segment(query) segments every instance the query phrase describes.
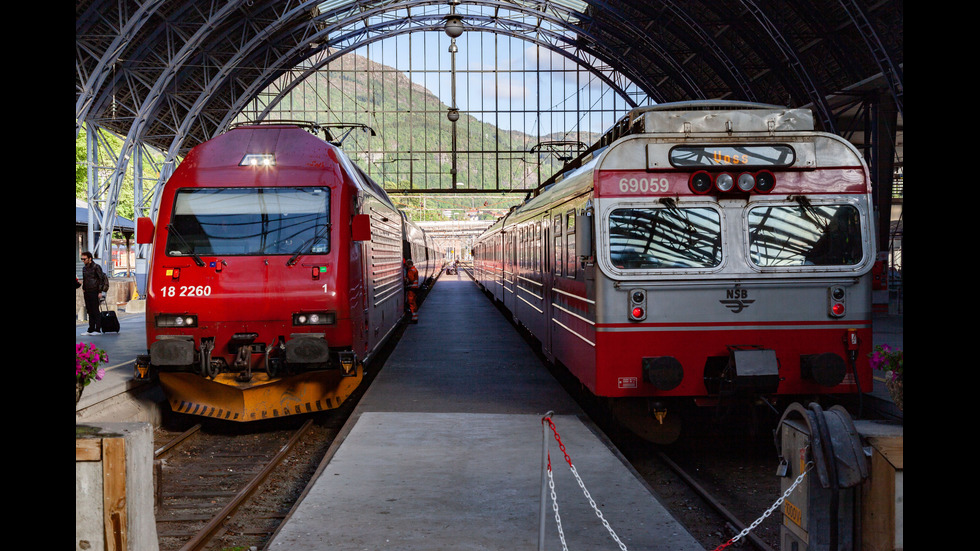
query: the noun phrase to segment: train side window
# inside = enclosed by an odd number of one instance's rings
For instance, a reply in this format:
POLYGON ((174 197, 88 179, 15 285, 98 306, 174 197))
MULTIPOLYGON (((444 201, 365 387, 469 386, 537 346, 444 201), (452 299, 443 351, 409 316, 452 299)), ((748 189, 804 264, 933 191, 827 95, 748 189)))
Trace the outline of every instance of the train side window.
POLYGON ((565 276, 569 278, 575 278, 577 274, 577 262, 575 252, 575 211, 571 210, 566 213, 565 252, 566 271, 565 276))
POLYGON ((521 242, 522 240, 521 249, 522 257, 521 266, 524 270, 527 268, 529 263, 528 258, 528 253, 529 249, 528 242, 528 231, 527 227, 523 227, 521 233, 521 242))
POLYGON ((554 217, 553 229, 554 251, 554 276, 562 276, 562 249, 562 231, 563 227, 562 222, 562 216, 559 214, 554 217))
POLYGON ((522 269, 526 267, 526 251, 527 253, 526 244, 526 227, 522 226, 520 230, 520 251, 521 259, 520 266, 522 269))
POLYGON ((534 268, 536 272, 542 271, 541 260, 541 225, 540 221, 535 224, 534 257, 534 268))

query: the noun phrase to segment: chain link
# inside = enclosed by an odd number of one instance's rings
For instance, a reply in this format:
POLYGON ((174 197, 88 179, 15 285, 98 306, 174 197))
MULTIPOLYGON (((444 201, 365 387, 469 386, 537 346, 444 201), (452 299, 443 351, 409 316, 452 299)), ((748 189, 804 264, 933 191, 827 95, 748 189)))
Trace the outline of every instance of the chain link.
POLYGON ((725 543, 717 547, 714 551, 720 551, 733 544, 747 535, 760 524, 784 503, 785 499, 790 495, 803 480, 809 471, 815 464, 811 461, 806 464, 804 469, 789 488, 756 520, 738 534, 725 543))
MULTIPOLYGON (((604 517, 601 511, 588 491, 582 479, 573 464, 560 438, 556 427, 552 420, 546 417, 542 420, 548 423, 571 471, 595 513, 609 533, 612 538, 618 545, 622 551, 628 551, 627 547, 619 538, 609 523, 604 517)), ((554 511, 563 550, 568 551, 561 524, 554 485, 549 451, 547 471, 554 511)))
MULTIPOLYGON (((550 418, 546 417, 543 421, 548 423, 571 471, 598 518, 622 551, 628 551, 626 546, 618 537, 591 496, 573 464, 559 436, 556 426, 550 418)), ((747 535, 767 518, 784 503, 785 499, 790 495, 803 480, 814 465, 812 461, 807 462, 804 469, 791 485, 763 514, 730 540, 717 547, 714 551, 720 551, 735 543, 747 535)), ((547 472, 557 526, 563 550, 568 551, 561 524, 551 465, 550 451, 548 457, 547 472)))
POLYGON ((564 536, 560 518, 556 495, 553 477, 549 461, 549 466, 547 471, 553 506, 558 531, 563 550, 568 551, 567 545, 564 536))

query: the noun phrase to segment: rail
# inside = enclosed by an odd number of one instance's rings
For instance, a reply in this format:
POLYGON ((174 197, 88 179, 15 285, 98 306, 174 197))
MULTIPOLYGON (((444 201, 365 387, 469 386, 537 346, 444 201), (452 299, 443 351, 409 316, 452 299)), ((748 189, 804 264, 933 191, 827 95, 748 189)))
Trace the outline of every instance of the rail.
MULTIPOLYGON (((293 432, 288 440, 266 463, 261 470, 242 484, 240 488, 235 494, 202 528, 191 534, 189 539, 180 547, 180 551, 195 551, 204 549, 226 523, 230 517, 246 503, 258 489, 292 451, 308 432, 313 423, 313 419, 308 419, 302 426, 293 432)), ((162 457, 182 443, 201 429, 201 425, 197 424, 171 439, 153 453, 155 459, 162 457)), ((159 472, 154 476, 160 476, 159 472)))

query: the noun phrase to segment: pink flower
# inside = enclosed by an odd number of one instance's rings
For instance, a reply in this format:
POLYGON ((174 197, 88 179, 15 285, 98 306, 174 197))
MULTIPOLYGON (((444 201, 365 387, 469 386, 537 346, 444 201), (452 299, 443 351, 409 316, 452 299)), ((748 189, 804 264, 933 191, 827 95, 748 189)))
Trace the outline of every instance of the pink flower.
POLYGON ((76 377, 78 382, 87 385, 94 380, 103 380, 106 370, 99 367, 102 364, 108 362, 108 356, 105 351, 96 347, 94 343, 76 343, 76 377))

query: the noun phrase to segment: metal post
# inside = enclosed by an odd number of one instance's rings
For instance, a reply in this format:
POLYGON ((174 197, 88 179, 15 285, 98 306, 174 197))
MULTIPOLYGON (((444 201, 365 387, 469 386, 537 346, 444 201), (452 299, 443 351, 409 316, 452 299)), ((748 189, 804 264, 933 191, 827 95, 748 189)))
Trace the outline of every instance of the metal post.
POLYGON ((545 539, 546 513, 548 480, 547 473, 548 449, 548 436, 547 429, 543 419, 549 419, 554 412, 549 410, 542 419, 543 442, 542 451, 541 490, 539 516, 539 538, 538 551, 544 551, 545 539))

